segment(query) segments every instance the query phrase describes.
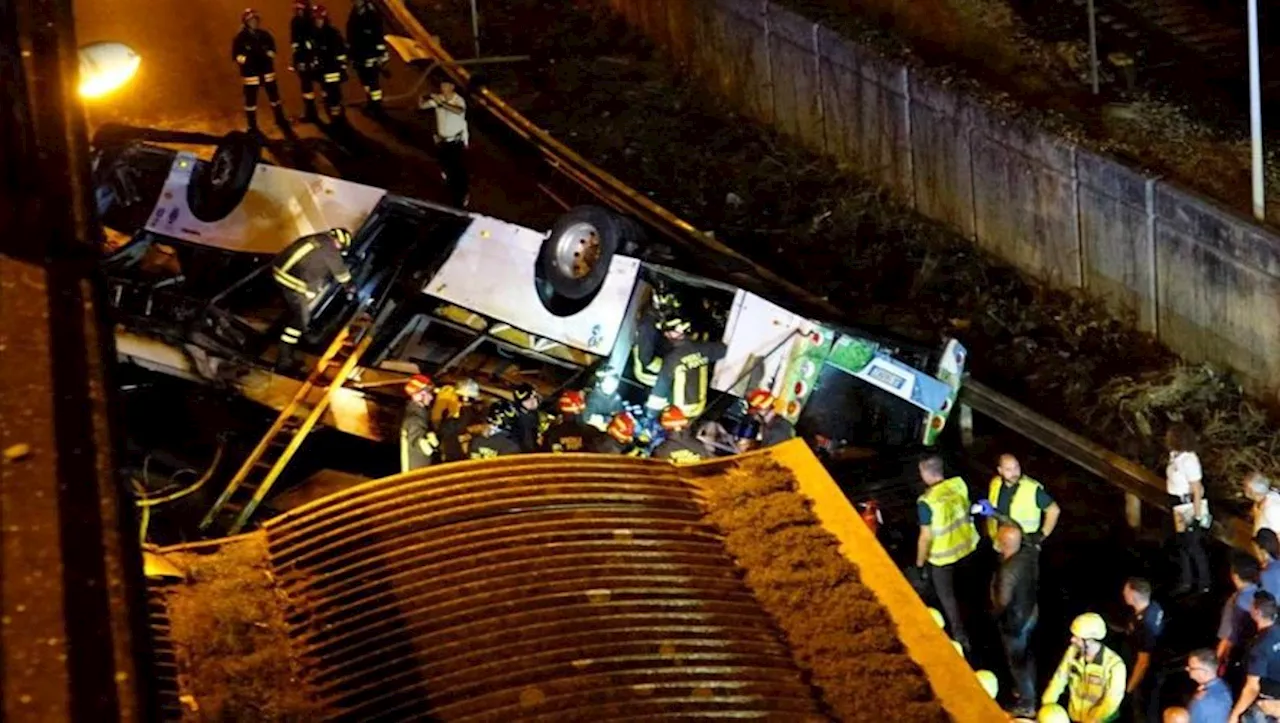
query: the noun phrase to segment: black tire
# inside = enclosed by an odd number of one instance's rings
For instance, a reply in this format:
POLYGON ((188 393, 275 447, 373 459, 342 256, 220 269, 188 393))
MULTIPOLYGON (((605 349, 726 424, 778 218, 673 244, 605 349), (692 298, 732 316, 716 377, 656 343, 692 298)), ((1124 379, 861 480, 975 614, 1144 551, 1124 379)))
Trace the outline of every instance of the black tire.
POLYGON ((231 213, 244 198, 254 175, 261 151, 261 145, 257 137, 242 131, 234 131, 223 137, 210 161, 198 165, 193 173, 188 188, 187 199, 191 214, 201 221, 208 223, 219 221, 231 213))
POLYGON ((541 248, 537 259, 535 273, 544 305, 548 299, 543 287, 554 296, 572 300, 590 299, 599 291, 607 275, 611 261, 621 242, 624 229, 620 219, 611 212, 597 206, 581 206, 572 209, 558 219, 541 248))

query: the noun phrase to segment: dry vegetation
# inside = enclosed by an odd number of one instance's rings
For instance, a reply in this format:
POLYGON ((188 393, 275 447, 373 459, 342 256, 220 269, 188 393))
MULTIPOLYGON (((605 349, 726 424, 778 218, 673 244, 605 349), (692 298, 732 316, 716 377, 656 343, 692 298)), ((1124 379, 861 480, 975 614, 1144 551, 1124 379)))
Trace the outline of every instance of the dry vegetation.
POLYGON ((185 721, 248 721, 267 723, 315 720, 319 712, 300 674, 300 666, 291 649, 279 591, 266 564, 265 539, 253 537, 225 544, 214 554, 172 553, 166 556, 188 575, 188 580, 164 589, 178 661, 181 688, 185 698, 196 704, 187 706, 185 721))
POLYGON ((775 463, 757 458, 748 460, 718 478, 707 500, 709 520, 726 535, 726 547, 746 571, 745 580, 753 593, 782 629, 797 661, 820 691, 824 702, 840 721, 885 721, 885 711, 893 711, 894 719, 924 723, 950 719, 934 695, 926 675, 904 651, 890 617, 871 591, 860 582, 858 569, 839 553, 837 540, 822 528, 788 471, 775 463))

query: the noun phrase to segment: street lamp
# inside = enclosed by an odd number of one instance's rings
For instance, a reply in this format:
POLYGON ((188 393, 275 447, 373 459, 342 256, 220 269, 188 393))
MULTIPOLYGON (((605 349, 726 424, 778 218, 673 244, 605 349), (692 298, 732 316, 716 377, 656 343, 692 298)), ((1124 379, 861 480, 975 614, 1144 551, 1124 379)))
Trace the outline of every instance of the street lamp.
POLYGON ((141 62, 140 56, 128 46, 117 42, 100 42, 81 47, 78 52, 79 60, 79 84, 78 91, 81 98, 88 100, 99 98, 109 94, 126 84, 136 74, 141 62))

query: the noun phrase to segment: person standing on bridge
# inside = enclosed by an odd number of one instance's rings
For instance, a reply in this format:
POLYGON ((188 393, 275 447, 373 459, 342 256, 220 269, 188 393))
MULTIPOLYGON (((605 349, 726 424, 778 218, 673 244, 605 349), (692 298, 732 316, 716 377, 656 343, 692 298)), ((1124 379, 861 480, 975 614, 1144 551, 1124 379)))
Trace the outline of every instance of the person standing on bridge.
POLYGON ((1122 596, 1125 603, 1133 612, 1126 628, 1125 657, 1129 664, 1129 677, 1126 687, 1134 723, 1157 723, 1160 718, 1159 698, 1163 680, 1163 671, 1153 670, 1151 664, 1159 648, 1164 631, 1165 618, 1163 609, 1159 603, 1152 600, 1152 587, 1149 581, 1137 577, 1127 580, 1122 590, 1122 596))
POLYGON ((455 84, 446 77, 440 81, 438 93, 420 97, 418 105, 419 110, 435 110, 435 130, 434 137, 438 150, 438 160, 454 206, 465 209, 469 204, 469 178, 466 160, 466 152, 469 146, 469 129, 466 117, 467 107, 465 99, 457 93, 455 84))
POLYGON ((338 29, 331 24, 327 9, 322 5, 313 5, 312 12, 314 33, 312 39, 315 56, 315 72, 320 81, 324 94, 326 111, 331 124, 344 124, 345 120, 342 87, 347 78, 347 47, 338 29))
POLYGON ((246 9, 241 16, 242 27, 233 40, 232 56, 239 68, 242 81, 245 111, 249 132, 259 133, 257 121, 257 100, 260 87, 265 89, 277 125, 286 133, 290 131, 290 125, 283 112, 274 65, 276 49, 274 38, 269 32, 260 28, 260 16, 256 10, 246 9))
POLYGON ((1205 592, 1211 588, 1212 580, 1204 538, 1204 529, 1207 525, 1207 506, 1205 502, 1201 463, 1194 449, 1196 442, 1194 433, 1186 424, 1178 423, 1170 427, 1166 434, 1166 445, 1169 450, 1169 460, 1166 469, 1166 489, 1171 501, 1180 572, 1178 584, 1173 594, 1180 595, 1194 590, 1205 592))
POLYGON ((401 472, 407 472, 411 470, 429 466, 432 462, 440 445, 438 436, 432 431, 429 421, 429 411, 434 400, 434 387, 431 379, 427 375, 418 374, 412 376, 405 385, 405 392, 408 397, 400 427, 400 450, 401 472))
POLYGON ((999 459, 996 475, 990 481, 988 499, 996 513, 987 520, 986 525, 988 537, 995 543, 998 528, 1004 518, 1019 525, 1023 533, 1023 542, 1038 552, 1043 541, 1052 534, 1059 520, 1060 508, 1039 482, 1023 473, 1018 459, 1013 454, 1003 454, 999 459))
POLYGON ((371 0, 355 0, 355 5, 348 18, 347 29, 347 40, 351 47, 351 54, 356 73, 365 91, 367 100, 365 110, 371 116, 380 117, 384 115, 383 102, 383 91, 380 84, 381 76, 389 57, 384 37, 383 19, 371 0))
POLYGON ((1116 719, 1125 694, 1126 666, 1121 657, 1103 644, 1107 629, 1105 621, 1097 613, 1085 613, 1075 618, 1070 627, 1071 643, 1044 693, 1043 702, 1047 704, 1057 703, 1064 691, 1068 694, 1067 714, 1074 723, 1107 723, 1116 719))
POLYGON ((968 597, 961 593, 966 583, 967 562, 978 545, 978 534, 971 517, 968 490, 965 481, 959 477, 944 478, 944 463, 939 455, 929 455, 918 463, 919 474, 928 489, 918 498, 917 509, 920 528, 917 545, 916 566, 930 580, 951 630, 952 637, 968 655, 971 648, 963 618, 966 611, 960 601, 968 597))
POLYGON ((1254 534, 1263 529, 1269 529, 1280 535, 1280 492, 1273 489, 1269 478, 1257 472, 1251 472, 1243 481, 1243 494, 1252 504, 1252 514, 1253 530, 1254 534))
POLYGON ((295 370, 296 348, 309 329, 311 307, 328 287, 331 281, 344 286, 349 297, 354 297, 356 292, 351 273, 343 258, 343 251, 350 246, 352 237, 347 229, 337 228, 300 238, 281 251, 272 262, 273 278, 284 294, 289 310, 281 336, 281 352, 277 366, 286 370, 295 370))
POLYGON ((1277 608, 1276 599, 1266 592, 1259 592, 1253 599, 1250 614, 1258 632, 1250 651, 1247 663, 1245 684, 1228 719, 1229 723, 1237 723, 1242 720, 1251 723, 1262 723, 1280 718, 1280 627, 1276 626, 1277 608))
POLYGON ((317 125, 319 119, 316 106, 315 85, 315 74, 317 67, 314 40, 315 28, 311 0, 295 0, 293 5, 294 15, 290 22, 291 58, 290 70, 297 74, 300 84, 304 107, 304 114, 300 121, 317 125))

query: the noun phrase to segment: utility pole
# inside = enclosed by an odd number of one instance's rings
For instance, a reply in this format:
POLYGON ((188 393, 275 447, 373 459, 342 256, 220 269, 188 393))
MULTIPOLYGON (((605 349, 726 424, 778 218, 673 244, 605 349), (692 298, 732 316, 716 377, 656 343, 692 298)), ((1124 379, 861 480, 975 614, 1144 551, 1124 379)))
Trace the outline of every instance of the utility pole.
POLYGON ((1252 204, 1255 218, 1260 221, 1265 221, 1266 217, 1264 178, 1264 160, 1263 153, 1260 91, 1259 38, 1257 0, 1248 0, 1248 28, 1250 111, 1251 146, 1252 166, 1252 204))

